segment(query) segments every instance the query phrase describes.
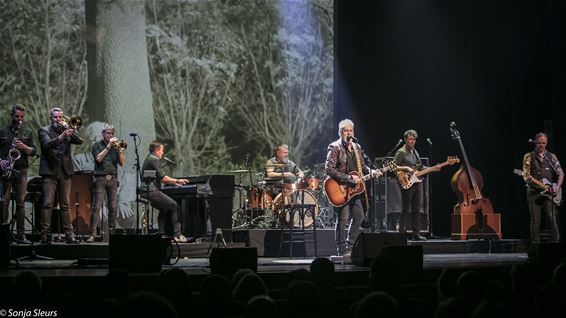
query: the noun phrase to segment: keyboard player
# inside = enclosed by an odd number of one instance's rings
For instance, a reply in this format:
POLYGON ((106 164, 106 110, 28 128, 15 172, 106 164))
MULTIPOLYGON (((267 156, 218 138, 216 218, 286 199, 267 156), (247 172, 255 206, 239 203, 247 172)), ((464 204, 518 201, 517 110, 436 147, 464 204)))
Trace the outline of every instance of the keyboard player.
POLYGON ((177 202, 165 194, 161 190, 161 183, 176 186, 181 186, 189 183, 189 179, 178 179, 167 176, 161 168, 160 161, 164 153, 164 145, 158 141, 152 141, 149 146, 149 154, 144 161, 142 168, 142 177, 146 170, 156 170, 155 180, 152 182, 142 182, 142 184, 140 196, 149 200, 153 207, 159 209, 158 220, 158 227, 159 233, 167 235, 172 235, 175 241, 180 242, 187 242, 186 238, 181 232, 181 226, 177 202), (166 223, 169 219, 173 227, 173 233, 166 233, 166 223))

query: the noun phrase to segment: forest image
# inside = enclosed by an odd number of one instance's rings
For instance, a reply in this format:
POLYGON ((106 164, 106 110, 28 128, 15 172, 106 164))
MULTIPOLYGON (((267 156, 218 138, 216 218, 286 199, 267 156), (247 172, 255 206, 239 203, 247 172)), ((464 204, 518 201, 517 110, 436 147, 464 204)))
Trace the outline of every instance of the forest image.
MULTIPOLYGON (((100 137, 101 122, 115 125, 117 137, 127 142, 126 164, 121 172, 131 186, 135 177, 135 147, 137 142, 140 160, 146 157, 148 144, 155 138, 165 143, 166 155, 178 164, 169 168, 168 174, 178 176, 217 174, 244 167, 244 157, 249 153, 255 170, 262 172, 264 161, 272 156, 277 144, 289 144, 291 159, 302 166, 324 161, 326 146, 336 136, 333 122, 333 0, 145 0, 56 0, 24 1, 0 0, 0 60, 0 114, 3 126, 8 124, 10 107, 17 103, 27 106, 25 125, 34 131, 49 124, 49 109, 60 106, 68 116, 77 115, 84 121, 79 133, 88 141, 73 150, 75 155, 89 153, 91 142, 100 137), (134 142, 132 132, 140 136, 134 142)), ((28 176, 37 175, 38 161, 30 166, 28 176)))

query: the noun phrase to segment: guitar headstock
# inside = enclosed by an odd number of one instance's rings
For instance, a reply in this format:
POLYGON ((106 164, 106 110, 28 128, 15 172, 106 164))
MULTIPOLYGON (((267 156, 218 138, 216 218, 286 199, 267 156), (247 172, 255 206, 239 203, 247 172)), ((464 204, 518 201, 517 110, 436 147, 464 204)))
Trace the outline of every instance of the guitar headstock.
POLYGON ((451 165, 455 164, 460 163, 460 159, 456 156, 448 156, 446 162, 450 165, 451 165))
POLYGON ((397 165, 392 161, 390 161, 386 163, 379 169, 384 173, 393 170, 397 169, 397 165))

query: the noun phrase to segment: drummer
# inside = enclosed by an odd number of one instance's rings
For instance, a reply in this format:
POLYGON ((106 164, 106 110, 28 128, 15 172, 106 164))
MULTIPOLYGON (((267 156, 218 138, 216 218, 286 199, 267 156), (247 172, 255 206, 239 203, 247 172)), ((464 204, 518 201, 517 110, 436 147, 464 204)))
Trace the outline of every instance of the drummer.
POLYGON ((297 178, 301 179, 304 178, 304 174, 293 161, 289 160, 289 148, 287 144, 282 144, 277 147, 275 157, 274 157, 266 161, 266 183, 271 186, 277 187, 277 185, 285 186, 295 184, 298 182, 297 178))

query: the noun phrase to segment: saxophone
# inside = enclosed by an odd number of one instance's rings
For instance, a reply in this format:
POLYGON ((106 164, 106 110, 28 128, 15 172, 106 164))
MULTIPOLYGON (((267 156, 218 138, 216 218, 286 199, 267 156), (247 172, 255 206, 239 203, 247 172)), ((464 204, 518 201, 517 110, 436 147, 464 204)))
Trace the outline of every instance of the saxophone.
POLYGON ((15 135, 12 141, 11 149, 9 150, 7 159, 8 163, 8 168, 3 171, 2 173, 2 177, 8 179, 11 177, 14 165, 17 160, 20 159, 21 155, 20 151, 16 148, 16 144, 15 143, 17 140, 22 123, 23 122, 19 121, 15 131, 15 135))

